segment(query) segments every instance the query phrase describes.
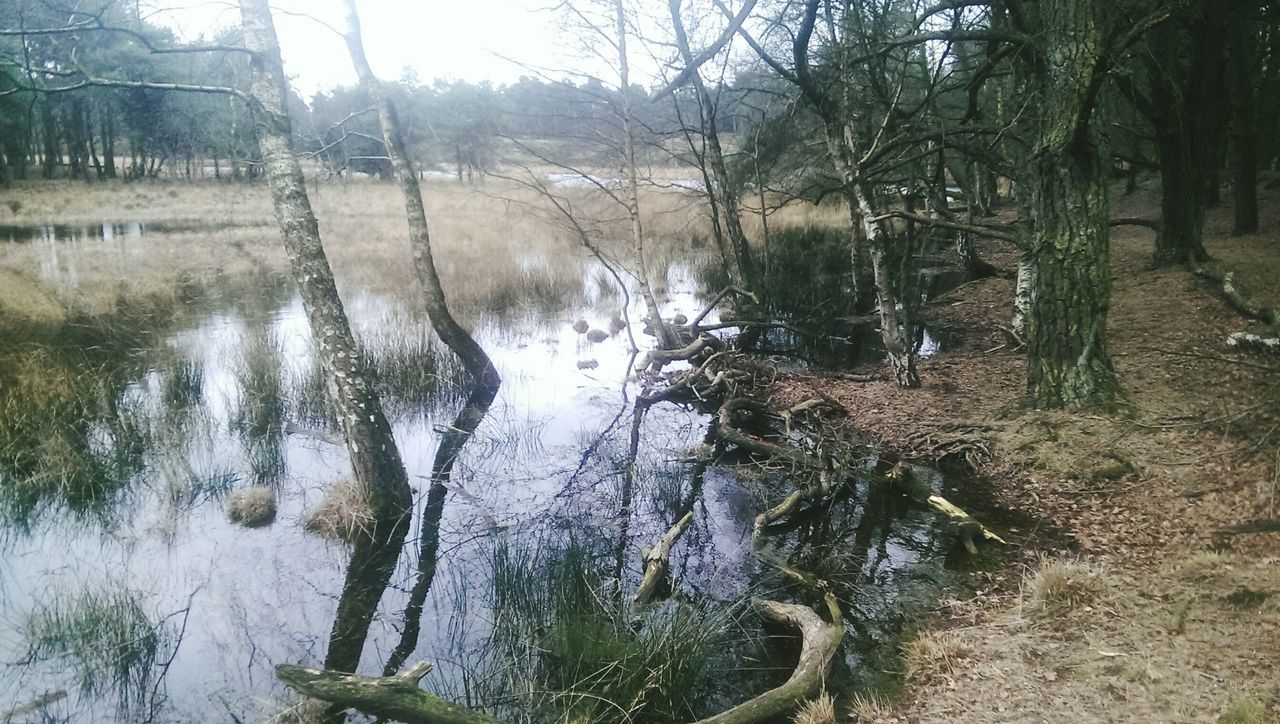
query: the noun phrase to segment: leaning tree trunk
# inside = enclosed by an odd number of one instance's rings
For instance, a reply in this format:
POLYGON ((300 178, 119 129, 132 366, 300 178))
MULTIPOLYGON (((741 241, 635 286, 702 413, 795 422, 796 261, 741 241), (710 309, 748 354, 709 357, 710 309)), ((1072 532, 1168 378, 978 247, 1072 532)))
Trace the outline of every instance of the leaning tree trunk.
POLYGON ((395 107, 369 66, 363 46, 359 16, 354 0, 345 0, 347 27, 344 37, 361 86, 377 108, 392 171, 403 194, 409 226, 409 236, 415 268, 423 289, 428 315, 434 329, 443 342, 460 357, 468 370, 482 386, 497 387, 500 378, 492 361, 476 341, 456 320, 451 313, 434 262, 426 215, 420 188, 404 143, 402 130, 395 107))
POLYGON ((1050 0, 1041 9, 1045 55, 1053 61, 1035 65, 1031 76, 1041 98, 1032 158, 1032 212, 1035 223, 1030 252, 1034 268, 1031 304, 1027 321, 1028 394, 1035 406, 1046 408, 1092 406, 1111 407, 1118 393, 1118 385, 1108 353, 1106 327, 1110 299, 1109 216, 1106 166, 1101 137, 1090 118, 1096 98, 1102 37, 1096 21, 1102 0, 1050 0))
POLYGON ((253 54, 250 92, 254 106, 254 122, 264 168, 293 277, 299 288, 310 329, 327 376, 329 397, 343 430, 355 478, 378 519, 370 538, 387 538, 384 528, 396 526, 410 511, 411 497, 405 471, 389 424, 357 348, 320 239, 317 223, 307 196, 303 174, 290 145, 291 129, 286 103, 287 88, 274 27, 267 0, 239 0, 246 45, 253 54))
MULTIPOLYGON (((723 227, 729 238, 735 264, 744 286, 759 295, 763 290, 752 254, 741 224, 738 194, 731 184, 717 128, 716 105, 698 70, 689 76, 698 98, 701 130, 704 140, 704 154, 713 176, 714 188, 707 188, 708 195, 717 200, 723 223, 723 227)), ((680 13, 681 0, 668 0, 668 6, 679 51, 687 67, 694 68, 694 59, 680 13)))

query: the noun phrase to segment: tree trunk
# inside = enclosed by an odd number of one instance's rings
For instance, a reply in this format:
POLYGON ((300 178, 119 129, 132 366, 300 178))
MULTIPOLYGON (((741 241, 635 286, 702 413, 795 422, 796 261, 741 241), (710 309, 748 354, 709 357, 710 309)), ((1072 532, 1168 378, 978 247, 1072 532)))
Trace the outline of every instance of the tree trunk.
POLYGON ((61 152, 56 118, 50 105, 52 101, 48 96, 42 98, 40 104, 41 136, 43 143, 43 150, 42 169, 44 178, 49 179, 54 177, 57 169, 61 162, 61 152))
POLYGON ((1032 218, 1036 221, 1030 250, 1033 267, 1032 296, 1027 322, 1028 392, 1032 403, 1041 408, 1112 406, 1119 391, 1107 347, 1106 323, 1110 298, 1109 217, 1106 165, 1101 136, 1091 118, 1102 78, 1098 77, 1102 37, 1097 22, 1103 0, 1050 0, 1040 7, 1045 55, 1054 61, 1034 65, 1031 78, 1041 99, 1032 154, 1032 218))
POLYGON ((461 327, 450 312, 434 261, 426 216, 420 188, 405 146, 401 126, 395 107, 368 64, 363 46, 358 12, 354 0, 345 0, 347 26, 345 40, 361 86, 377 108, 390 165, 403 195, 409 227, 409 238, 415 267, 423 291, 429 318, 438 336, 461 359, 471 375, 482 385, 495 387, 501 382, 493 362, 466 329, 461 327))
POLYGON ((1225 65, 1226 24, 1222 14, 1203 5, 1196 5, 1180 22, 1176 19, 1162 24, 1152 31, 1153 54, 1148 71, 1152 78, 1152 100, 1156 110, 1151 120, 1157 131, 1162 177, 1162 230, 1156 241, 1155 258, 1158 263, 1197 263, 1209 259, 1201 240, 1211 184, 1216 186, 1223 116, 1226 100, 1223 96, 1225 65))
POLYGON ((1237 235, 1258 232, 1256 120, 1254 98, 1254 67, 1256 56, 1256 31, 1242 9, 1236 9, 1229 21, 1229 36, 1227 77, 1231 102, 1232 130, 1232 164, 1234 220, 1232 234, 1237 235))
MULTIPOLYGON (((865 240, 870 258, 873 281, 881 325, 881 336, 897 384, 902 387, 912 388, 921 386, 916 365, 916 350, 913 342, 912 318, 908 311, 899 311, 888 260, 889 236, 881 222, 874 220, 879 216, 870 191, 860 183, 845 137, 853 131, 824 118, 827 145, 838 175, 845 183, 845 193, 850 205, 851 219, 861 227, 852 231, 854 241, 865 240)), ((856 265, 862 250, 856 247, 850 251, 855 263, 854 276, 859 273, 856 265)))
POLYGON ((671 349, 678 346, 674 333, 663 319, 649 277, 638 198, 638 175, 627 49, 627 30, 622 0, 615 0, 615 26, 617 35, 615 42, 618 55, 621 99, 620 108, 623 142, 625 171, 627 175, 626 194, 625 200, 630 220, 633 246, 638 266, 637 277, 655 335, 660 348, 671 349))
POLYGON ((372 384, 370 371, 363 366, 319 236, 317 223, 307 196, 303 174, 291 147, 291 128, 286 106, 287 88, 271 14, 266 0, 240 0, 246 45, 254 54, 250 92, 255 105, 254 122, 266 174, 290 266, 301 295, 311 332, 327 375, 329 396, 342 427, 356 480, 375 513, 376 521, 371 539, 387 538, 386 527, 400 525, 409 513, 411 498, 405 472, 392 432, 372 384))
MULTIPOLYGON (((751 251, 741 224, 738 194, 730 181, 717 128, 717 115, 715 103, 707 89, 699 72, 693 72, 690 79, 698 98, 702 134, 705 141, 704 151, 713 176, 714 187, 707 189, 709 195, 715 197, 741 279, 747 289, 758 294, 762 291, 758 274, 751 251)), ((694 60, 680 13, 681 0, 669 0, 668 5, 680 53, 686 66, 692 67, 694 60)))

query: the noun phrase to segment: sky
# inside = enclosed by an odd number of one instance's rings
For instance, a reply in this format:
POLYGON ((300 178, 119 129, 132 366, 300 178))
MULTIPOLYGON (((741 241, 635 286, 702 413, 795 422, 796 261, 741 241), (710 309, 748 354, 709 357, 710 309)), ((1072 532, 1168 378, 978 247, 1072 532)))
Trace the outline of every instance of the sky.
MULTIPOLYGON (((569 57, 574 51, 558 28, 556 14, 548 10, 556 0, 362 0, 358 1, 367 56, 376 75, 387 80, 399 79, 407 66, 425 83, 437 78, 476 82, 488 79, 499 85, 534 73, 513 61, 544 68, 565 68, 579 64, 569 57)), ((307 100, 317 91, 355 83, 356 79, 344 43, 332 28, 340 29, 344 26, 342 0, 271 0, 286 69, 300 95, 307 100)), ((153 13, 151 19, 174 28, 188 41, 240 21, 236 3, 226 0, 153 0, 142 3, 143 11, 153 13)))

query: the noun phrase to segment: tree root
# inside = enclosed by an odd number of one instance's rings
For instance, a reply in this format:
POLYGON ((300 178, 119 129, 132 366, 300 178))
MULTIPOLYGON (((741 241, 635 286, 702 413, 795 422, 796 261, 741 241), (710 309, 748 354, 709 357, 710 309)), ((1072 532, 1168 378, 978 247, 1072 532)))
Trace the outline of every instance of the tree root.
POLYGON ((286 664, 277 665, 275 672, 280 680, 303 695, 360 711, 378 717, 415 724, 483 724, 497 720, 470 709, 456 705, 419 689, 419 681, 432 669, 430 664, 421 661, 398 676, 370 677, 328 670, 321 670, 286 664))
POLYGON ((641 556, 645 569, 644 576, 633 597, 634 603, 643 604, 651 601, 665 575, 668 568, 670 550, 674 544, 692 522, 694 514, 691 509, 675 523, 655 544, 652 548, 641 549, 641 556))
POLYGON ((699 724, 753 724, 757 722, 772 721, 793 711, 821 690, 832 659, 843 637, 844 632, 841 612, 833 594, 827 592, 823 597, 832 621, 825 621, 808 607, 757 599, 753 605, 760 614, 779 623, 788 624, 800 630, 803 643, 798 663, 790 678, 782 685, 717 715, 703 720, 699 724))

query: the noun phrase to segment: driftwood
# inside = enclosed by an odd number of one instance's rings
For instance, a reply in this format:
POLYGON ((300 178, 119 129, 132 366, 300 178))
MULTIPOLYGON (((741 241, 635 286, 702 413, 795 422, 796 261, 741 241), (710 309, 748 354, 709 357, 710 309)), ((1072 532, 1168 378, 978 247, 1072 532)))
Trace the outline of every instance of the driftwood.
POLYGON ((766 617, 783 624, 788 624, 800 630, 803 642, 798 663, 790 678, 782 685, 717 715, 703 720, 700 724, 753 724, 757 722, 772 721, 789 714, 821 690, 832 659, 843 637, 844 631, 840 609, 833 594, 829 592, 823 597, 831 617, 831 622, 824 621, 808 607, 758 599, 754 604, 757 611, 766 617))
POLYGON ((751 410, 759 403, 743 398, 734 398, 723 403, 718 412, 715 434, 717 439, 755 453, 788 461, 799 468, 822 468, 821 462, 815 457, 796 449, 770 442, 743 432, 734 424, 734 415, 740 410, 751 410))
POLYGON ((982 539, 1007 544, 1005 540, 987 528, 966 512, 943 497, 935 493, 929 485, 914 472, 909 464, 898 462, 886 476, 900 487, 914 500, 930 507, 946 516, 958 527, 961 542, 970 554, 977 554, 975 539, 982 539))
POLYGON ((644 576, 633 597, 634 603, 643 604, 651 601, 666 573, 668 567, 670 550, 692 521, 694 516, 693 511, 689 511, 676 522, 655 544, 652 548, 642 548, 641 557, 645 567, 644 576))
POLYGON ((754 530, 758 533, 765 527, 792 513, 802 502, 812 502, 826 497, 833 492, 832 477, 830 469, 823 469, 819 476, 819 481, 813 484, 793 492, 779 504, 758 515, 754 522, 754 530))
POLYGON ((431 669, 430 665, 422 661, 398 676, 370 677, 328 670, 321 670, 286 664, 278 665, 275 670, 280 680, 303 695, 348 708, 353 708, 372 716, 415 724, 481 724, 497 721, 492 718, 428 693, 419 688, 419 682, 431 669))
POLYGON ((647 368, 652 372, 656 373, 666 364, 675 361, 683 361, 692 359, 706 350, 717 351, 723 349, 724 343, 716 337, 708 333, 703 333, 686 346, 675 349, 654 349, 645 353, 636 364, 636 370, 642 370, 647 368))

